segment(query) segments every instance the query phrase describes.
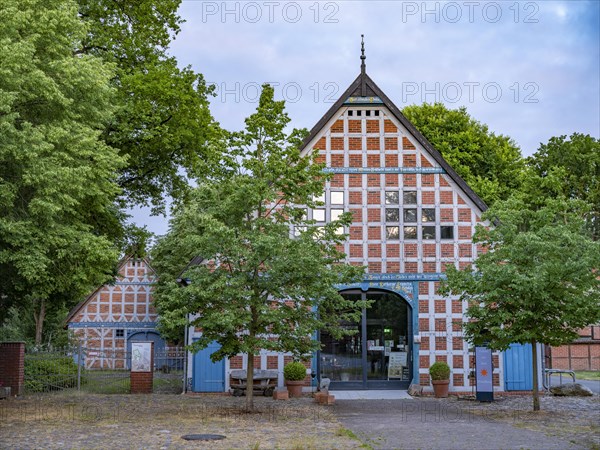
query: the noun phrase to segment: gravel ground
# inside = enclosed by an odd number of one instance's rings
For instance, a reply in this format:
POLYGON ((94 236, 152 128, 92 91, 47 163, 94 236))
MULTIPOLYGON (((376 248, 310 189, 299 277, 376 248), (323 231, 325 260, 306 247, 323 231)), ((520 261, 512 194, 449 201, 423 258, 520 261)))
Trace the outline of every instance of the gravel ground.
POLYGON ((96 395, 72 394, 50 394, 0 401, 0 448, 36 449, 40 448, 59 449, 108 449, 168 449, 210 448, 215 449, 312 449, 350 449, 360 447, 361 443, 344 432, 330 408, 315 404, 311 398, 293 399, 286 401, 277 401, 262 397, 255 398, 256 413, 248 414, 243 411, 245 399, 219 395, 186 396, 176 395, 96 395), (181 436, 187 434, 218 434, 227 436, 225 440, 208 442, 182 440, 181 436))
POLYGON ((540 413, 531 412, 531 397, 497 397, 493 403, 481 403, 469 400, 422 398, 407 400, 356 400, 340 401, 332 407, 317 406, 310 397, 277 402, 269 398, 255 397, 256 413, 248 414, 243 411, 245 399, 219 395, 184 396, 178 395, 102 395, 57 393, 0 401, 0 448, 35 449, 39 448, 92 449, 100 448, 149 449, 190 449, 199 448, 224 449, 352 449, 361 447, 361 440, 369 447, 385 449, 392 448, 484 449, 517 448, 562 449, 600 448, 600 397, 574 398, 542 397, 540 413), (227 439, 211 442, 183 441, 182 434, 224 434, 227 439))
POLYGON ((493 403, 481 403, 470 400, 459 400, 455 398, 439 399, 427 397, 410 400, 359 400, 339 401, 334 408, 336 415, 345 427, 351 430, 360 438, 374 448, 381 449, 536 449, 544 450, 555 449, 600 449, 600 396, 582 398, 542 396, 541 401, 541 411, 533 413, 532 400, 530 396, 517 396, 497 397, 493 403))

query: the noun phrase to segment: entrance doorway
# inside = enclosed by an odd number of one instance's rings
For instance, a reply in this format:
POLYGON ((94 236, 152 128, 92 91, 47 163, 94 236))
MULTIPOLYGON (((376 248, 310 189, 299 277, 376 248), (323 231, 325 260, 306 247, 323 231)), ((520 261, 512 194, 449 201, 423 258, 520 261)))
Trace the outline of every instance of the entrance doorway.
POLYGON ((320 376, 331 380, 330 389, 407 389, 412 379, 412 330, 411 309, 406 301, 400 296, 391 292, 370 290, 366 292, 352 290, 342 292, 341 295, 350 300, 372 300, 371 308, 363 310, 360 321, 352 323, 344 321, 340 326, 354 333, 336 340, 328 332, 322 332, 320 338, 322 346, 318 359, 320 376))

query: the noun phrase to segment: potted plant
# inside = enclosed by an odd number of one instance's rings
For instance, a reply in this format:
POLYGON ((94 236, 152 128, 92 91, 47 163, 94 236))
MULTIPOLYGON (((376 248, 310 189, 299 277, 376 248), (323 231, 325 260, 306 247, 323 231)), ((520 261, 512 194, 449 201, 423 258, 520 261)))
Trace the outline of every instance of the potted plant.
POLYGON ((297 361, 288 363, 284 368, 284 377, 286 381, 286 384, 290 397, 302 397, 302 388, 304 384, 304 380, 306 377, 306 367, 300 362, 297 361))
POLYGON ((450 368, 446 362, 440 361, 436 361, 429 369, 430 376, 434 391, 435 398, 444 398, 448 397, 448 391, 450 375, 450 368))

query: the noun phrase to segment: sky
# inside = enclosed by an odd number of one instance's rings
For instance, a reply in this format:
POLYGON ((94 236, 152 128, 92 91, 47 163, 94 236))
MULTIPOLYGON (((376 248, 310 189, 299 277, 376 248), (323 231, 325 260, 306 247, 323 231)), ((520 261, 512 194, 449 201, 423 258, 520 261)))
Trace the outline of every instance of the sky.
MULTIPOLYGON (((526 157, 532 154, 551 137, 581 132, 600 138, 600 1, 422 1, 183 1, 178 14, 186 21, 169 49, 181 67, 190 66, 216 88, 217 95, 211 101, 212 115, 227 130, 242 130, 245 119, 257 106, 260 85, 267 82, 274 85, 276 98, 284 99, 294 127, 311 129, 360 72, 361 33, 365 36, 367 73, 399 108, 412 104, 441 102, 454 109, 464 105, 473 118, 488 125, 491 131, 512 137, 526 157)), ((150 217, 144 208, 133 211, 133 221, 160 235, 167 231, 168 221, 163 217, 150 217)))

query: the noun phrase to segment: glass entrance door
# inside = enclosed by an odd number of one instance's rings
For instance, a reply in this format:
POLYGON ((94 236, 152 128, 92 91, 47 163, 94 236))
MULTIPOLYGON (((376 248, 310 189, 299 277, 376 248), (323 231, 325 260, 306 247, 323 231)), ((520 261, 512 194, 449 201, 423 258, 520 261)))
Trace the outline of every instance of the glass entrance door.
POLYGON ((326 332, 321 333, 322 348, 319 361, 321 378, 330 378, 332 389, 347 389, 384 388, 397 389, 406 388, 410 382, 411 364, 409 341, 411 336, 410 319, 410 310, 406 301, 396 294, 383 291, 369 291, 365 293, 358 291, 346 291, 341 294, 351 300, 367 299, 372 301, 371 308, 364 310, 360 322, 354 323, 341 323, 343 327, 354 331, 353 335, 336 340, 326 332))

